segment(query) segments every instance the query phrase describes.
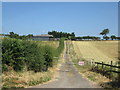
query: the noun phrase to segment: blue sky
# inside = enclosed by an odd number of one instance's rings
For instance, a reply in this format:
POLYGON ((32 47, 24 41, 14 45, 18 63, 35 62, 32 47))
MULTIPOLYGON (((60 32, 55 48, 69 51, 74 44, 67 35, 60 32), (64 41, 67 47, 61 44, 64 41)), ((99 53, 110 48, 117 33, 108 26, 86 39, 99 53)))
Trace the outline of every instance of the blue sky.
POLYGON ((75 32, 76 36, 82 36, 86 35, 99 36, 99 34, 103 29, 108 28, 110 29, 110 34, 108 35, 118 35, 118 3, 116 2, 78 2, 53 2, 17 2, 19 3, 11 2, 3 2, 2 10, 2 15, 3 33, 7 33, 12 31, 19 34, 23 35, 23 34, 27 35, 28 34, 32 34, 36 35, 41 34, 47 34, 48 31, 57 30, 57 31, 70 32, 75 32))

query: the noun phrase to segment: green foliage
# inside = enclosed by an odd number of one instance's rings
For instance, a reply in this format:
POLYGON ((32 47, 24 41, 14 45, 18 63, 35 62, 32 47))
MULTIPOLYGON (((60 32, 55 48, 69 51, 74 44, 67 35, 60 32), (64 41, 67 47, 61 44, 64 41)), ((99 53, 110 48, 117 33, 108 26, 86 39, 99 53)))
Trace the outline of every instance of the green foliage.
POLYGON ((38 44, 38 42, 34 41, 23 40, 10 38, 4 38, 2 44, 2 71, 5 72, 3 71, 7 71, 10 69, 7 67, 12 67, 13 70, 18 71, 22 71, 25 67, 29 72, 29 70, 33 70, 34 72, 47 71, 49 67, 52 67, 53 63, 53 57, 55 56, 59 56, 62 51, 64 47, 64 39, 61 39, 59 45, 60 46, 56 49, 47 45, 45 46, 38 44))
POLYGON ((25 54, 26 60, 25 60, 27 68, 29 69, 27 70, 32 70, 36 72, 42 71, 42 69, 44 65, 45 60, 43 54, 44 56, 44 51, 42 46, 37 46, 39 45, 35 42, 27 41, 28 42, 24 41, 25 45, 26 45, 26 49, 24 50, 26 50, 25 54), (26 43, 29 42, 29 44, 26 43))
POLYGON ((2 65, 2 70, 4 71, 8 71, 8 66, 5 64, 2 65))
POLYGON ((106 36, 102 37, 107 40, 111 37, 106 36))
POLYGON ((113 34, 110 38, 113 40, 118 38, 114 35, 113 34))
MULTIPOLYGON (((16 39, 11 39, 5 38, 4 40, 3 38, 2 47, 2 63, 8 65, 8 66, 12 66, 16 71, 22 70, 24 63, 23 48, 21 41, 16 39)), ((3 70, 4 72, 4 69, 3 70)))
POLYGON ((51 50, 55 50, 49 47, 50 46, 45 46, 44 50, 45 49, 44 55, 45 61, 45 63, 44 63, 46 67, 45 66, 46 70, 47 70, 49 66, 52 67, 53 63, 53 51, 51 50))
POLYGON ((100 37, 90 36, 85 36, 81 37, 71 37, 71 40, 100 40, 100 37))
MULTIPOLYGON (((5 36, 11 37, 9 38, 22 39, 23 40, 31 39, 33 37, 33 34, 28 34, 28 35, 22 35, 21 36, 20 35, 13 32, 9 32, 9 34, 6 34, 5 36)), ((4 35, 4 34, 3 35, 4 35)))
POLYGON ((106 36, 109 32, 109 29, 105 29, 99 34, 104 35, 106 36))
POLYGON ((108 39, 107 34, 109 34, 110 29, 109 31, 109 29, 105 29, 99 34, 104 36, 103 37, 103 38, 107 40, 108 39), (104 38, 104 37, 105 37, 106 38, 104 38))
POLYGON ((58 57, 63 50, 64 48, 64 42, 65 38, 61 38, 59 44, 59 46, 56 50, 55 56, 58 57))
POLYGON ((70 33, 61 32, 53 31, 52 32, 48 32, 49 35, 52 35, 56 38, 64 38, 62 37, 69 38, 71 35, 71 37, 75 37, 75 36, 74 32, 70 33))

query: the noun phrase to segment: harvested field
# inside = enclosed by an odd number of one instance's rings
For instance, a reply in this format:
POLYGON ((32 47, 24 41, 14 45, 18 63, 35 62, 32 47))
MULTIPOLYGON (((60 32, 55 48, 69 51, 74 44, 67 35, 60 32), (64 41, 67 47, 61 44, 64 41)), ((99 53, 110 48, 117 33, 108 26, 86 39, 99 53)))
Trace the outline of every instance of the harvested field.
POLYGON ((73 47, 74 45, 74 50, 78 56, 79 58, 90 59, 94 59, 94 61, 100 61, 98 62, 102 61, 107 63, 111 61, 116 62, 118 59, 118 41, 72 41, 73 47))

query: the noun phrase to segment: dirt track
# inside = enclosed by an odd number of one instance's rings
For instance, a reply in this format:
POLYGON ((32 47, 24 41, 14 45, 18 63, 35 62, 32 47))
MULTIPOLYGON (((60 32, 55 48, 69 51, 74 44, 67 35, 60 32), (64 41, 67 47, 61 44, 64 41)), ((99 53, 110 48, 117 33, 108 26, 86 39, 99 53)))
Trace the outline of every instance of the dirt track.
POLYGON ((83 78, 78 72, 71 61, 70 62, 69 55, 70 54, 66 54, 66 49, 67 51, 66 47, 66 43, 65 45, 64 56, 64 60, 65 60, 62 64, 60 70, 58 71, 60 75, 59 76, 57 79, 57 80, 50 82, 46 84, 38 85, 31 88, 95 88, 98 86, 94 85, 86 79, 83 78))

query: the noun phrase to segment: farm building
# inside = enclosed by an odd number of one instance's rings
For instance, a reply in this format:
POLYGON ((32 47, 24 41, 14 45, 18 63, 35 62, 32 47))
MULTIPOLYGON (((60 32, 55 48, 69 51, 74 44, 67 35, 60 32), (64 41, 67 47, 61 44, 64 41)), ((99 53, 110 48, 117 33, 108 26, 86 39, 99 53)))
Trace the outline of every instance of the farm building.
POLYGON ((32 40, 41 41, 46 41, 53 40, 53 35, 44 34, 42 35, 37 35, 32 37, 32 40))

